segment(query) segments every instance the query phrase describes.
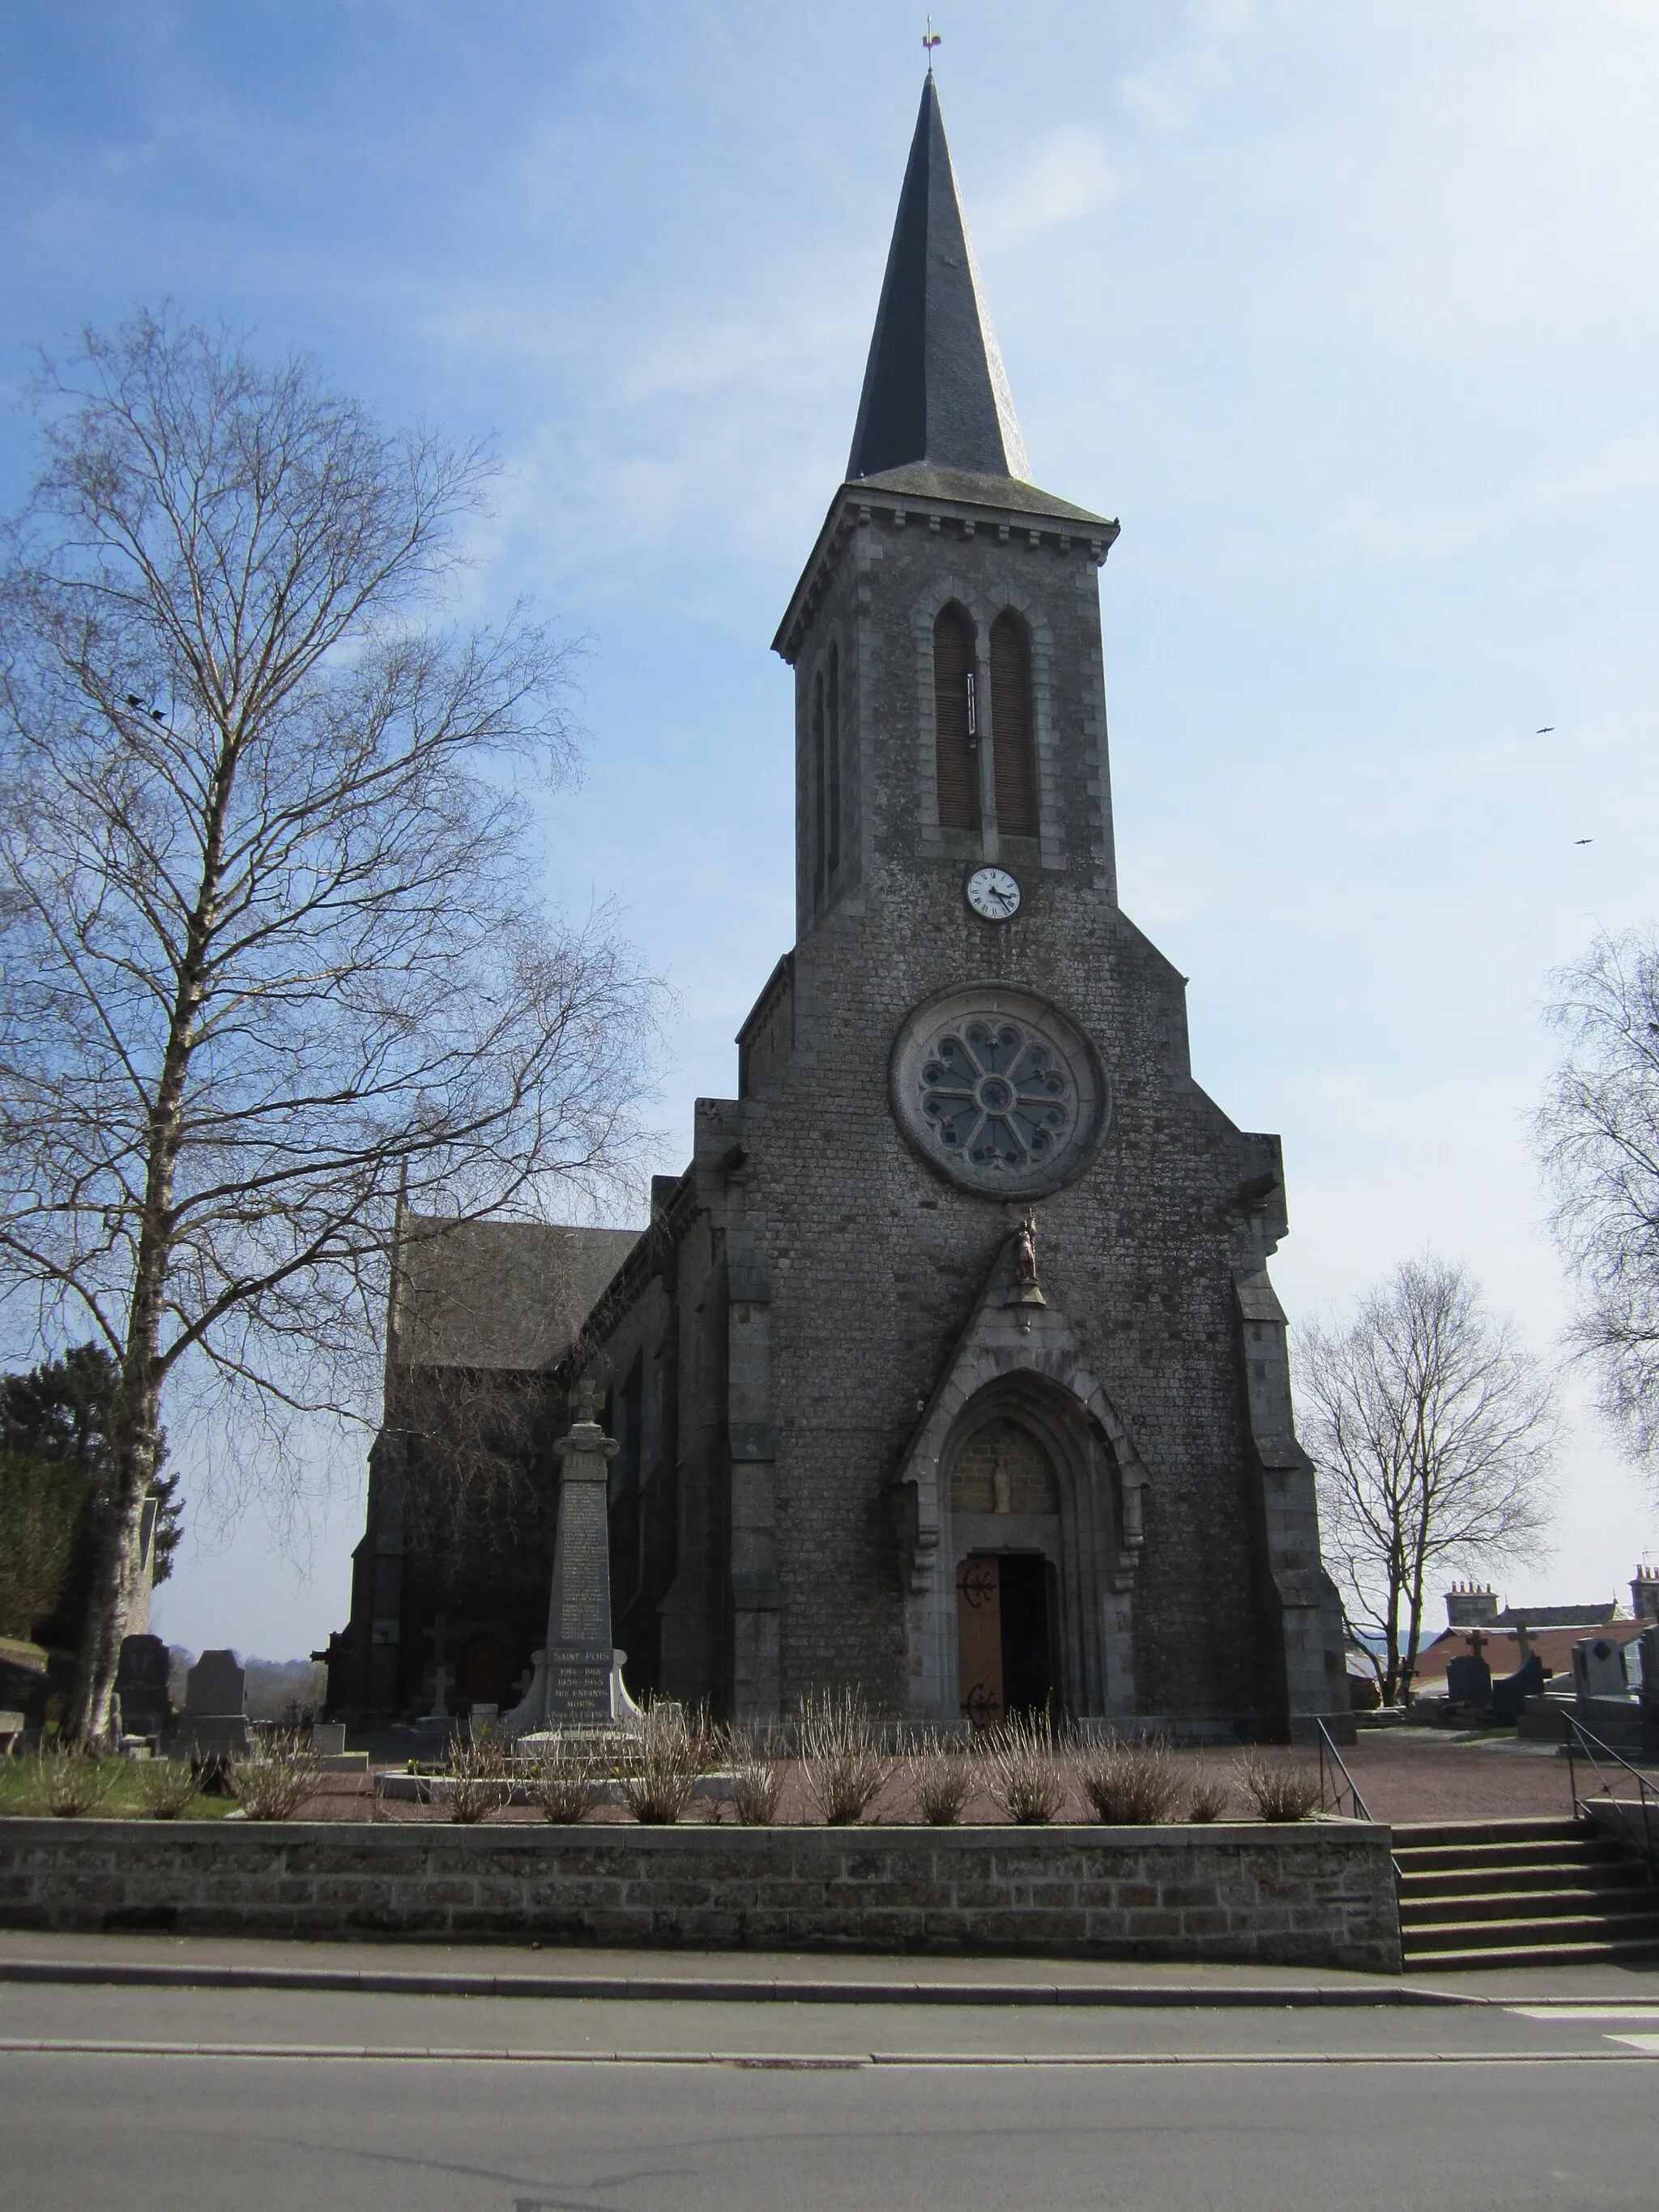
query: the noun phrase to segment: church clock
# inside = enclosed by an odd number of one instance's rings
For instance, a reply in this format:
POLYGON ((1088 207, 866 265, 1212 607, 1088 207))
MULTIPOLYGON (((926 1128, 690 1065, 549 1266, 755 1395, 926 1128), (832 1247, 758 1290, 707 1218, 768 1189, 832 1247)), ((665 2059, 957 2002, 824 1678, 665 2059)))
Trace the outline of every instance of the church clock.
POLYGON ((1000 921, 1012 919, 1021 905, 1022 893, 1018 881, 1010 871, 997 866, 984 866, 975 869, 967 878, 964 888, 967 902, 973 911, 987 921, 1000 921))

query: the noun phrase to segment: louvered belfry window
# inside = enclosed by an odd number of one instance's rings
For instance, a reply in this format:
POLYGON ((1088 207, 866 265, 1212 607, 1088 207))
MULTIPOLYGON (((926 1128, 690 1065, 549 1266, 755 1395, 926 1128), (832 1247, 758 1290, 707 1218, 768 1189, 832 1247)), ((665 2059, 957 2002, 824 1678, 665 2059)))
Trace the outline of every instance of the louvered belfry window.
POLYGON ((832 879, 840 866, 842 838, 842 744, 840 681, 838 646, 832 641, 829 652, 826 701, 827 790, 827 874, 832 879))
POLYGON ((998 829, 1004 834, 1036 836, 1039 829, 1032 722, 1030 647, 1024 623, 1011 611, 1004 611, 993 623, 990 635, 990 681, 992 701, 992 734, 998 829))
POLYGON ((942 611, 934 624, 934 671, 937 746, 937 781, 939 820, 942 827, 974 830, 980 826, 976 716, 974 710, 975 632, 963 610, 953 604, 942 611))
POLYGON ((825 878, 825 732, 823 675, 819 672, 813 680, 811 721, 811 825, 813 883, 815 892, 822 892, 825 878))

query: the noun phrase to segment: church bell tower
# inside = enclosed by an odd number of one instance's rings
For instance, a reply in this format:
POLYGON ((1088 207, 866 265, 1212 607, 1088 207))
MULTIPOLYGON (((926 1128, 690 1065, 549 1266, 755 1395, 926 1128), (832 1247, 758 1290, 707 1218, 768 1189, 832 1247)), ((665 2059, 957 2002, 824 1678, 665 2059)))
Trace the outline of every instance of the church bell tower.
POLYGON ((1119 526, 1035 486, 982 292, 930 73, 908 156, 848 465, 774 641, 795 673, 797 933, 740 1032, 738 1097, 700 1102, 693 1166, 659 1195, 652 1238, 595 1316, 615 1390, 632 1389, 647 1459, 672 1451, 678 1499, 674 1567, 655 1619, 660 1686, 743 1715, 785 1712, 817 1688, 858 1686, 880 1708, 921 1723, 984 1722, 1019 1709, 1212 1735, 1297 1732, 1346 1707, 1339 1614, 1320 1560, 1311 1468, 1293 1435, 1284 1324, 1266 1265, 1287 1223, 1279 1139, 1239 1131, 1192 1079, 1182 979, 1117 904, 1098 579, 1119 526))

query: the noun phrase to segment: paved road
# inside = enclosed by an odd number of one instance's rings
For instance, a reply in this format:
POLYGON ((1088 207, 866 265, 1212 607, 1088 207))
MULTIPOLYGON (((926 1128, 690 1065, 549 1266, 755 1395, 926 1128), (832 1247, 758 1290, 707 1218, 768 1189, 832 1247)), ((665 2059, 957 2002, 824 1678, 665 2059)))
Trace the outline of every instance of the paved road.
POLYGON ((1209 2208, 1334 2212, 1361 2207, 1650 2208, 1659 2136, 1659 2006, 1343 2011, 997 2008, 604 2002, 11 1986, 0 1992, 0 2206, 27 2212, 987 2212, 1209 2208), (300 2056, 341 2048, 398 2056, 300 2056))

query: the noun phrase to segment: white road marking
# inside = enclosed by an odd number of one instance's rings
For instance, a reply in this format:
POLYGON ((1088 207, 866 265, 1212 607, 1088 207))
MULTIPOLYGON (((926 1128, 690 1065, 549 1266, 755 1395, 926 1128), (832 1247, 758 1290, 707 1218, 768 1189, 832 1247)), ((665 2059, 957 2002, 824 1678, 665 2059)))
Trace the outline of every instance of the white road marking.
POLYGON ((1601 2004, 1555 2004, 1505 2007, 1513 2015, 1540 2021, 1578 2021, 1598 2022, 1659 2022, 1659 2006, 1615 2001, 1601 2004))

